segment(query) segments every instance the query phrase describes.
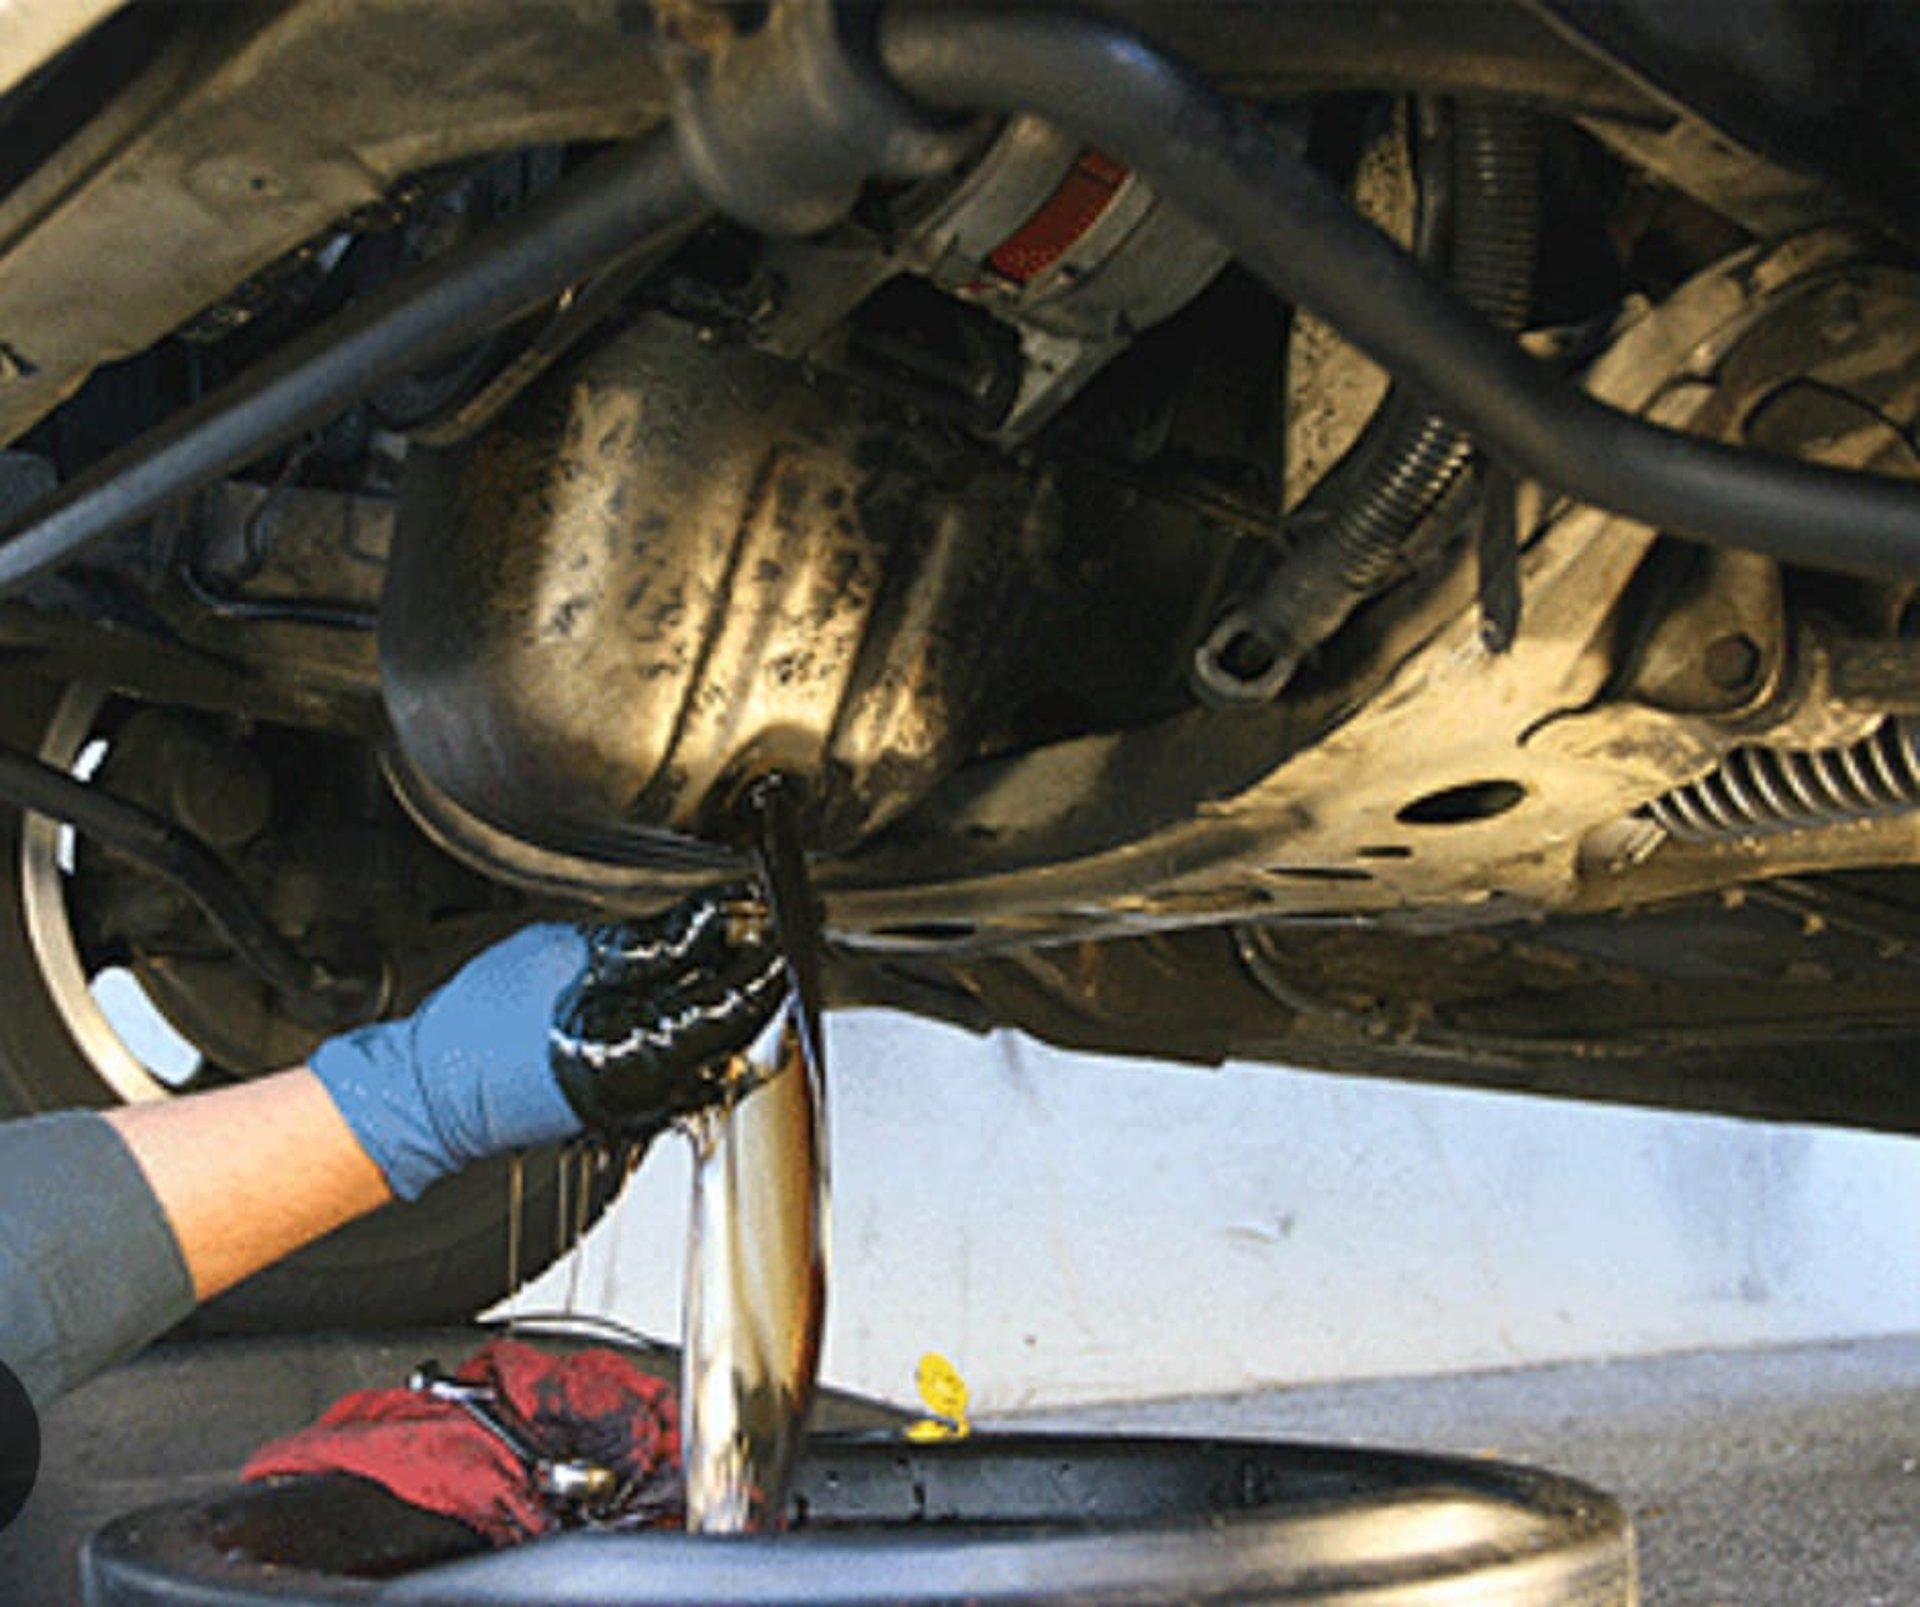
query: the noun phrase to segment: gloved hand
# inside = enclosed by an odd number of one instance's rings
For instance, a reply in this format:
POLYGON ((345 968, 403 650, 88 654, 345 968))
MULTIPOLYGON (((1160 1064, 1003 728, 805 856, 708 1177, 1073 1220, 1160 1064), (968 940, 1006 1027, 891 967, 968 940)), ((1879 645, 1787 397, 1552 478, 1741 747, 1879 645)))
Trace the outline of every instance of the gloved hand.
POLYGON ((566 1098, 592 1130, 644 1143, 689 1114, 725 1097, 730 1058, 749 1044, 772 1017, 793 983, 765 915, 741 887, 692 897, 660 914, 599 927, 590 934, 587 966, 554 1006, 551 1063, 566 1098))
POLYGON ((549 1035, 557 995, 581 973, 588 954, 587 939, 573 926, 552 924, 529 927, 474 958, 408 1018, 374 1023, 326 1041, 308 1060, 354 1134, 398 1198, 414 1199, 438 1179, 477 1159, 566 1139, 579 1133, 582 1125, 550 1068, 549 1035))

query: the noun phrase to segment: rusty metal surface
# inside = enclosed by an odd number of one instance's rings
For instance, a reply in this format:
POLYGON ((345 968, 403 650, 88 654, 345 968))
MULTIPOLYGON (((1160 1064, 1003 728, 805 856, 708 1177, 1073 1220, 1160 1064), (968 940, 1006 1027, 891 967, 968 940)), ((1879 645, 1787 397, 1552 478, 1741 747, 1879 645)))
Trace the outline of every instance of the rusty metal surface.
POLYGON ((163 56, 63 152, 0 202, 0 442, 14 438, 79 386, 95 365, 145 349, 277 258, 382 195, 402 176, 479 154, 531 143, 618 138, 643 131, 661 116, 661 85, 635 12, 611 0, 483 0, 451 8, 434 0, 303 0, 280 8, 196 8, 163 56))

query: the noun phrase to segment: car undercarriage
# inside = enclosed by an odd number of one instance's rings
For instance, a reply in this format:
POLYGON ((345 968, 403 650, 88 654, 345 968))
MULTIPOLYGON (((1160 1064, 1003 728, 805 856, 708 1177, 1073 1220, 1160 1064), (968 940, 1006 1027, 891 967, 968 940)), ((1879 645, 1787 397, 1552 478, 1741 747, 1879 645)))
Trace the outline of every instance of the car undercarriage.
MULTIPOLYGON (((871 1006, 1137 1057, 1284 1066, 1920 1133, 1911 980, 1920 930, 1920 276, 1913 258, 1920 16, 1892 1, 1444 0, 1429 5, 1113 0, 1081 9, 840 0, 269 0, 237 7, 87 0, 25 7, 0 39, 0 1029, 0 1116, 208 1091, 311 1060, 318 1099, 343 1030, 413 1008, 496 938, 536 922, 587 958, 512 1061, 573 1114, 459 1155, 510 1153, 406 1194, 207 1304, 201 1331, 403 1326, 465 1318, 578 1241, 661 1132, 693 1145, 679 1404, 646 1382, 656 1472, 681 1494, 642 1513, 608 1449, 557 1450, 508 1387, 512 1348, 409 1376, 403 1409, 440 1411, 547 1505, 500 1550, 339 1463, 130 1515, 95 1533, 83 1564, 90 1600, 1363 1599, 1476 1586, 1515 1600, 1635 1600, 1631 1521, 1599 1491, 1499 1464, 1229 1440, 971 1439, 959 1374, 906 1438, 806 1441, 826 1326, 828 1009, 871 1006)), ((489 1089, 453 1050, 406 1088, 489 1089)))
POLYGON ((743 874, 742 800, 768 775, 793 779, 823 924, 826 997, 1132 1055, 1288 1065, 1913 1132, 1920 853, 1920 281, 1912 258, 1920 31, 1901 7, 1497 0, 1406 6, 1119 2, 1082 11, 603 0, 298 0, 240 8, 84 6, 0 53, 0 646, 7 672, 0 796, 28 812, 9 838, 0 1087, 14 1108, 157 1096, 292 1063, 327 1032, 411 1002, 492 937, 535 916, 643 913, 743 874), (127 973, 192 1050, 170 1083, 117 1047, 90 985, 127 973))

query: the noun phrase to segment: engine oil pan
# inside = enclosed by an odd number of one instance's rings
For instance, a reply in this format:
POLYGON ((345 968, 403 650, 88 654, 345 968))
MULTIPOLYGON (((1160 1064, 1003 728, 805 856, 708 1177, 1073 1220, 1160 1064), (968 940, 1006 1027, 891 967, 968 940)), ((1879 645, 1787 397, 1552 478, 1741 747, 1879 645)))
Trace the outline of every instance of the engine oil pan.
POLYGON ((968 438, 905 426, 878 402, 807 380, 793 366, 743 347, 710 349, 682 324, 649 316, 529 392, 482 435, 454 449, 411 457, 381 616, 381 675, 391 726, 407 763, 467 812, 527 843, 617 842, 623 826, 723 838, 741 786, 775 768, 806 782, 812 846, 840 849, 901 814, 966 753, 1031 582, 1044 568, 1057 523, 1047 490, 968 438))

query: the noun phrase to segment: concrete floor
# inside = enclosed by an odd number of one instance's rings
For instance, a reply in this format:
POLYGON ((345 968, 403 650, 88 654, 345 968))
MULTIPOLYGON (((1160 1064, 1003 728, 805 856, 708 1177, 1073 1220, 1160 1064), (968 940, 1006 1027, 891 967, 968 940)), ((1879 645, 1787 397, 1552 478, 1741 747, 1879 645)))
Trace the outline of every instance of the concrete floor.
POLYGON ((1639 1535, 1643 1600, 1654 1607, 1912 1607, 1920 1602, 1920 1337, 1787 1349, 1721 1352, 1399 1381, 1357 1383, 1000 1419, 994 1425, 1150 1433, 1224 1433, 1482 1453, 1547 1466, 1608 1489, 1630 1509, 1639 1535))
MULTIPOLYGON (((1811 1607, 1909 1607, 1920 1602, 1920 1337, 1790 1349, 1730 1352, 1286 1390, 996 1419, 994 1426, 1260 1436, 1489 1453, 1551 1467, 1612 1490, 1636 1516, 1646 1602, 1657 1604, 1811 1607)), ((238 1342, 163 1349, 95 1382, 48 1413, 48 1454, 41 1484, 23 1517, 0 1537, 0 1602, 51 1606, 72 1599, 72 1557, 80 1534, 108 1513, 218 1485, 258 1440, 308 1420, 344 1389, 391 1381, 423 1354, 459 1355, 463 1337, 417 1335, 395 1340, 238 1342)), ((883 1421, 879 1414, 839 1407, 845 1423, 883 1421)))

